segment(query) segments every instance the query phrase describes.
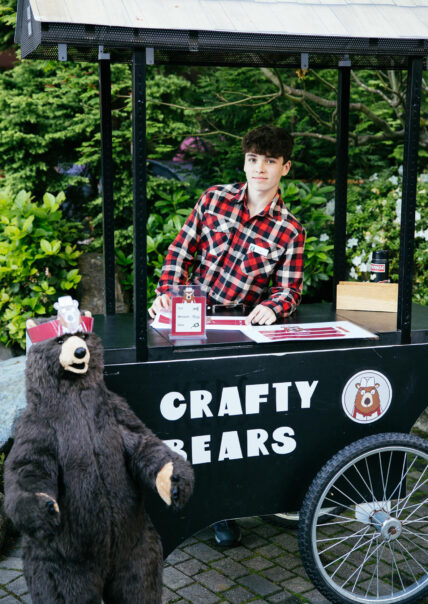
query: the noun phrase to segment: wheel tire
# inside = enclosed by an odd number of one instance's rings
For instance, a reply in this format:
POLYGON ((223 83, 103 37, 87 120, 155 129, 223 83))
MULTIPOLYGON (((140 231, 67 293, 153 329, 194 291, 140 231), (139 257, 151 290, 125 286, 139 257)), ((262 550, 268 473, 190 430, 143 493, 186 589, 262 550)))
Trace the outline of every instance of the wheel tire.
POLYGON ((299 546, 304 567, 313 583, 329 601, 339 604, 369 604, 375 602, 386 604, 404 604, 421 601, 428 593, 428 442, 416 436, 397 433, 386 433, 366 437, 347 446, 328 461, 315 478, 307 492, 300 511, 299 534, 299 546), (335 505, 342 506, 339 511, 333 510, 327 523, 322 509, 335 505), (320 523, 320 512, 324 520, 320 523))

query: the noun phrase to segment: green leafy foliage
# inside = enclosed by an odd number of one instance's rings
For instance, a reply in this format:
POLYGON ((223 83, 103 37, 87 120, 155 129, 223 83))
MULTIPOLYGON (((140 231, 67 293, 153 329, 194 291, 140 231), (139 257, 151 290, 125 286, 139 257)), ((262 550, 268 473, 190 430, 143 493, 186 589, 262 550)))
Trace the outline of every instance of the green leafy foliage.
POLYGON ((42 201, 38 202, 34 201, 30 193, 22 190, 14 196, 9 189, 2 189, 0 193, 0 342, 8 345, 15 344, 25 347, 25 322, 27 318, 52 313, 54 303, 60 295, 73 292, 81 278, 76 265, 81 252, 75 246, 80 226, 63 219, 60 207, 65 198, 63 193, 59 193, 55 196, 49 193, 44 194, 42 201))
POLYGON ((16 14, 17 0, 2 0, 0 7, 0 52, 9 49, 12 45, 14 41, 14 31, 16 20, 16 14))
MULTIPOLYGON (((387 170, 378 175, 376 174, 363 183, 351 186, 349 193, 347 229, 347 256, 350 278, 356 280, 369 280, 371 256, 374 250, 390 250, 390 277, 393 282, 398 282, 402 190, 402 180, 400 175, 387 170)), ((428 305, 428 179, 426 174, 422 174, 418 180, 415 228, 415 237, 413 295, 414 302, 428 305)))

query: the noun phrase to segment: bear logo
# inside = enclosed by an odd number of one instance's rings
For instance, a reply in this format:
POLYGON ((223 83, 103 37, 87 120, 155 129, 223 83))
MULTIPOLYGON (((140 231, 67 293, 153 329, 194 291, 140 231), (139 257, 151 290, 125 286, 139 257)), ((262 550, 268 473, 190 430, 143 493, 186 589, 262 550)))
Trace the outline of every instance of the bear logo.
POLYGON ((383 416, 389 407, 392 397, 392 389, 389 380, 382 374, 376 371, 370 370, 366 370, 358 373, 349 379, 342 393, 342 404, 345 412, 349 418, 358 423, 371 423, 383 416))
POLYGON ((194 291, 192 287, 186 287, 184 290, 183 302, 186 303, 191 303, 195 302, 195 300, 194 291))

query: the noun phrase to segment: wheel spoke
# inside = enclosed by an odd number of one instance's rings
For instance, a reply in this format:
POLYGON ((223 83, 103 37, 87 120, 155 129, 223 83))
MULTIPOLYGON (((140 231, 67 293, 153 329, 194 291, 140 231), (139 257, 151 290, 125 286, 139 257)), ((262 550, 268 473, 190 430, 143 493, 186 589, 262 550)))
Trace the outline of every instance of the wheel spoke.
MULTIPOLYGON (((357 533, 351 536, 349 535, 344 537, 337 543, 333 544, 321 551, 319 553, 320 556, 324 554, 327 551, 333 548, 334 547, 336 547, 345 541, 346 541, 350 538, 359 538, 360 536, 364 536, 364 534, 362 535, 357 534, 360 533, 365 530, 365 526, 357 533)), ((317 543, 319 542, 317 539, 317 543)))
MULTIPOLYGON (((400 487, 400 493, 401 491, 401 486, 403 483, 403 481, 407 476, 415 463, 417 459, 416 455, 413 460, 407 469, 407 471, 403 474, 404 469, 406 465, 406 456, 404 456, 403 463, 402 476, 398 484, 395 488, 393 492, 391 494, 389 498, 390 500, 394 498, 393 495, 394 495, 396 490, 400 487)), ((397 504, 391 509, 391 513, 396 511, 395 510, 399 508, 400 502, 400 498, 398 495, 397 500, 397 504)))
MULTIPOLYGON (((389 497, 390 500, 394 499, 394 495, 397 490, 398 489, 399 489, 399 493, 401 492, 401 487, 403 483, 403 481, 406 477, 410 471, 416 461, 416 455, 405 473, 404 472, 406 465, 406 456, 403 456, 403 463, 401 479, 389 497)), ((391 509, 390 513, 392 513, 396 508, 399 504, 398 503, 391 509)), ((399 494, 397 499, 400 500, 399 494)))
POLYGON ((376 563, 369 583, 366 590, 365 595, 366 596, 368 595, 370 588, 374 578, 376 572, 377 580, 377 597, 379 596, 378 585, 379 578, 378 574, 379 568, 379 554, 383 552, 384 545, 383 543, 383 547, 380 551, 379 548, 376 552, 376 563))
MULTIPOLYGON (((358 571, 361 573, 361 569, 362 565, 378 551, 380 547, 384 546, 384 542, 382 542, 377 544, 375 548, 369 556, 367 556, 367 553, 361 565, 354 570, 354 571, 346 580, 342 585, 342 587, 347 584, 358 571)), ((371 539, 370 542, 367 542, 363 545, 368 545, 366 544, 370 543, 368 550, 369 552, 371 545, 371 544, 377 536, 371 539)))
POLYGON ((360 566, 360 569, 354 583, 352 590, 354 592, 359 578, 361 574, 363 568, 365 564, 369 557, 369 553, 371 548, 373 544, 374 539, 373 538, 369 545, 364 559, 360 566))
POLYGON ((427 535, 423 533, 417 533, 408 529, 405 527, 403 527, 403 531, 404 531, 409 534, 421 539, 427 543, 428 545, 428 535, 427 535))
MULTIPOLYGON (((405 589, 401 576, 399 569, 397 565, 394 552, 394 548, 392 547, 390 542, 388 542, 389 549, 391 553, 392 560, 392 564, 395 565, 396 570, 403 590, 405 589)), ((392 590, 391 595, 393 595, 393 573, 392 576, 392 590)))
MULTIPOLYGON (((412 540, 407 537, 407 536, 402 534, 402 539, 403 539, 407 541, 412 545, 416 547, 420 550, 426 555, 427 551, 426 548, 424 548, 420 546, 412 540)), ((417 562, 419 565, 424 571, 426 574, 428 571, 418 562, 417 562)), ((401 539, 400 542, 401 544, 401 539)))
POLYGON ((415 520, 416 519, 408 521, 407 518, 401 522, 404 525, 415 523, 427 522, 425 521, 428 520, 428 516, 426 516, 415 520))
POLYGON ((388 466, 387 474, 385 483, 384 484, 384 489, 383 494, 384 492, 383 500, 385 501, 387 498, 386 491, 386 487, 387 487, 390 470, 392 459, 392 451, 390 451, 389 461, 388 466))
MULTIPOLYGON (((425 469, 423 473, 421 476, 420 476, 416 484, 411 491, 404 500, 403 506, 398 510, 397 517, 399 517, 400 516, 405 506, 413 494, 419 486, 422 487, 421 488, 426 484, 428 483, 428 477, 420 486, 419 484, 422 477, 425 472, 425 469)), ((422 502, 422 504, 424 503, 426 502, 422 502)))
POLYGON ((325 501, 329 501, 340 507, 345 508, 349 510, 353 513, 355 513, 355 512, 354 508, 338 502, 334 500, 330 497, 326 497, 325 501))
POLYGON ((409 550, 405 547, 401 541, 402 540, 397 540, 397 541, 401 548, 405 551, 407 555, 411 557, 416 564, 421 568, 424 574, 428 573, 427 572, 427 571, 416 559, 409 550))
MULTIPOLYGON (((407 516, 406 520, 412 517, 415 512, 417 512, 421 507, 422 506, 426 504, 426 499, 419 504, 416 505, 415 509, 407 516)), ((401 515, 399 514, 398 513, 397 518, 401 515)))
MULTIPOLYGON (((323 568, 327 568, 333 564, 341 560, 343 561, 335 571, 332 576, 334 576, 339 569, 349 556, 355 551, 363 547, 369 543, 374 537, 369 538, 368 540, 361 544, 360 545, 361 540, 365 537, 365 533, 363 533, 360 538, 359 540, 350 551, 337 558, 333 560, 323 568)), ((369 527, 368 527, 364 527, 366 528, 366 533, 369 527)))
MULTIPOLYGON (((366 499, 358 490, 355 486, 348 478, 344 473, 343 476, 343 477, 354 490, 363 500, 364 502, 369 504, 366 499)), ((352 502, 353 501, 357 506, 357 503, 350 498, 352 502)), ((356 466, 355 465, 352 467, 356 469, 356 466)))
MULTIPOLYGON (((359 522, 356 518, 350 519, 343 516, 339 516, 332 514, 327 514, 333 516, 331 517, 341 518, 345 519, 342 521, 333 522, 329 522, 318 524, 317 523, 317 528, 322 527, 330 527, 330 526, 338 524, 343 525, 347 523, 352 523, 359 522)), ((342 528, 346 528, 348 527, 344 527, 342 528)), ((346 529, 349 530, 351 529, 346 529)))

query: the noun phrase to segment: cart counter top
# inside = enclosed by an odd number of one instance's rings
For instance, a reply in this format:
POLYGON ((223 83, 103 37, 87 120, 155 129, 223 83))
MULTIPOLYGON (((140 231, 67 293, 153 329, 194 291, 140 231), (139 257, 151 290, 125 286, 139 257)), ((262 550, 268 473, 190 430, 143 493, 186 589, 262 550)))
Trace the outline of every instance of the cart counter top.
MULTIPOLYGON (((187 339, 171 341, 168 330, 158 330, 148 327, 148 360, 152 361, 256 354, 276 352, 289 352, 358 347, 370 345, 394 345, 400 343, 400 331, 396 328, 397 318, 396 313, 335 310, 330 303, 301 305, 292 316, 285 319, 284 324, 341 321, 348 320, 378 335, 378 340, 366 339, 344 340, 292 341, 264 344, 256 343, 239 330, 227 331, 207 330, 207 339, 187 339)), ((133 314, 118 314, 111 316, 95 316, 95 331, 101 336, 105 349, 105 360, 106 364, 135 362, 135 345, 133 339, 133 314)), ((412 312, 412 343, 428 342, 428 308, 414 304, 412 312)))

